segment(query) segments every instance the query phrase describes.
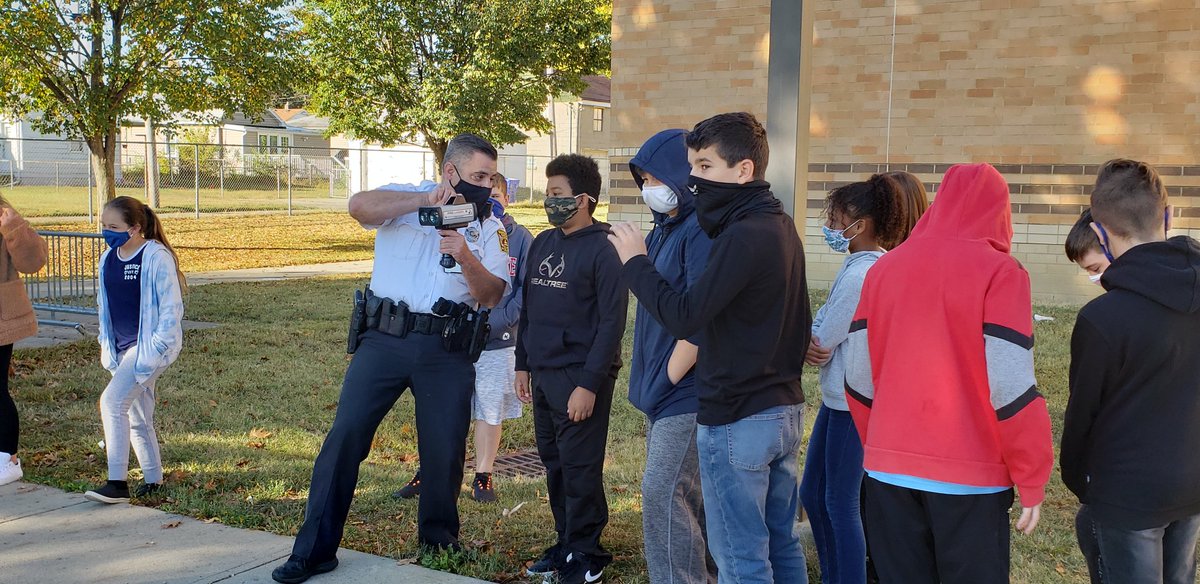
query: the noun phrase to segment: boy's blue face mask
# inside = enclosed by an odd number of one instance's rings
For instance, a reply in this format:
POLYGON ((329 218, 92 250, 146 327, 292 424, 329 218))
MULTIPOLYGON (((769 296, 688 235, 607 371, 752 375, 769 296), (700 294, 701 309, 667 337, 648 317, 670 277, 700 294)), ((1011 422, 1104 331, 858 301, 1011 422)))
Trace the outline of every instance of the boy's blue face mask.
POLYGON ((130 240, 131 236, 128 232, 122 231, 115 231, 105 229, 107 230, 103 230, 103 237, 107 244, 112 248, 119 248, 130 240))
POLYGON ((861 219, 840 230, 835 230, 823 225, 822 230, 826 242, 833 251, 839 253, 847 253, 851 240, 859 234, 847 239, 844 235, 845 231, 857 224, 861 221, 861 219))

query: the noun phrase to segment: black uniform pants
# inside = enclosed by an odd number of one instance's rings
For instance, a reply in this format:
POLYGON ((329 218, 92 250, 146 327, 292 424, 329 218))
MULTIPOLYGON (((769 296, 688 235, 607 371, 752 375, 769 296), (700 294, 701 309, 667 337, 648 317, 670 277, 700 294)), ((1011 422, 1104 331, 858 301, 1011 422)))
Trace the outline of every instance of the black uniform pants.
POLYGON ((999 493, 980 495, 950 495, 927 492, 895 486, 866 477, 866 511, 864 519, 869 547, 881 584, 1007 584, 1009 580, 1010 540, 1010 520, 1008 512, 1014 500, 1013 489, 999 493))
POLYGON ((345 376, 334 422, 315 461, 304 523, 298 533, 292 554, 316 562, 332 559, 340 543, 359 474, 359 466, 367 458, 377 427, 404 391, 411 388, 415 399, 415 413, 422 481, 418 509, 418 537, 423 545, 444 547, 457 544, 460 526, 457 505, 461 486, 475 377, 474 367, 464 352, 450 353, 443 349, 440 335, 410 334, 404 339, 369 330, 353 357, 345 376))
POLYGON ((547 471, 548 494, 559 543, 568 550, 582 553, 607 563, 612 557, 600 544, 601 534, 608 521, 608 510, 603 481, 603 469, 615 377, 606 377, 603 387, 597 389, 592 416, 581 422, 572 422, 567 415, 567 405, 571 394, 577 386, 572 370, 567 369, 534 371, 532 375, 535 431, 539 455, 547 471))

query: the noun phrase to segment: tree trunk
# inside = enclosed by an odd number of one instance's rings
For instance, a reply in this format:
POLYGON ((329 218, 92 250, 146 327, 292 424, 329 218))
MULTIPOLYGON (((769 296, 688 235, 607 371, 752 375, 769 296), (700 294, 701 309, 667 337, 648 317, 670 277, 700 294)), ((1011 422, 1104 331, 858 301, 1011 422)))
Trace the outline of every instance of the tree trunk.
POLYGON ((444 167, 444 158, 448 142, 447 140, 431 137, 427 133, 425 139, 427 147, 433 152, 435 158, 436 170, 438 174, 438 179, 441 180, 444 167))
POLYGON ((158 165, 155 128, 152 120, 147 119, 145 123, 147 135, 147 141, 145 145, 145 189, 149 205, 157 210, 160 204, 159 179, 159 169, 158 165))
POLYGON ((86 142, 90 152, 90 158, 98 192, 102 193, 105 204, 116 197, 115 184, 115 147, 116 141, 115 130, 111 130, 106 135, 89 137, 86 142))

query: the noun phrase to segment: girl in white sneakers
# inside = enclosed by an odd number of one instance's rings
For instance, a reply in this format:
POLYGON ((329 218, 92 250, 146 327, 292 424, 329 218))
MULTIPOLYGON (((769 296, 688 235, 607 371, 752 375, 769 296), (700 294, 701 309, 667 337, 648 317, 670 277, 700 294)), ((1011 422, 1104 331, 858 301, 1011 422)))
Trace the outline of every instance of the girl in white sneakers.
POLYGON ((84 494, 88 500, 105 503, 127 502, 130 497, 127 479, 129 450, 132 445, 143 474, 144 482, 134 496, 148 496, 161 486, 163 476, 160 451, 154 424, 155 382, 168 365, 176 359, 182 347, 182 291, 186 285, 174 251, 166 240, 161 223, 153 211, 138 199, 122 196, 108 203, 101 216, 105 239, 111 248, 100 259, 98 304, 100 325, 99 338, 102 365, 112 373, 112 379, 100 397, 108 464, 108 480, 106 484, 84 494))
POLYGON ((37 320, 19 273, 35 273, 45 265, 47 257, 47 244, 4 199, 0 196, 0 486, 22 479, 23 472, 16 454, 18 445, 19 425, 17 409, 9 393, 8 382, 13 343, 36 333, 37 320))

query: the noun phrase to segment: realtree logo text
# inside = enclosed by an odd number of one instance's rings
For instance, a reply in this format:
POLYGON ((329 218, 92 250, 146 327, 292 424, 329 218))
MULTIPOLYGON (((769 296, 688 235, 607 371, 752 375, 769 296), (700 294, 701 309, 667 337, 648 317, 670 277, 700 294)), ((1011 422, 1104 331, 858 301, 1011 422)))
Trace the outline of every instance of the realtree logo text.
POLYGON ((547 278, 541 278, 535 277, 530 280, 532 285, 549 287, 563 289, 567 289, 567 282, 554 279, 562 275, 565 270, 565 256, 559 256, 557 263, 554 262, 555 254, 552 253, 539 263, 539 274, 547 278))

